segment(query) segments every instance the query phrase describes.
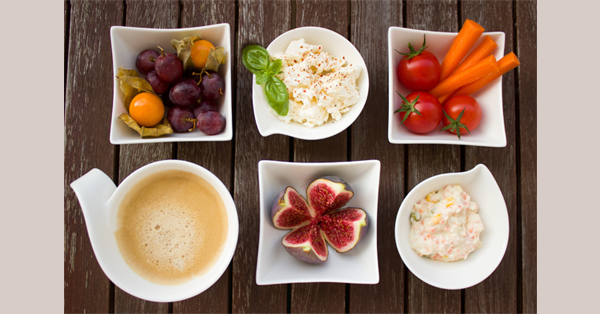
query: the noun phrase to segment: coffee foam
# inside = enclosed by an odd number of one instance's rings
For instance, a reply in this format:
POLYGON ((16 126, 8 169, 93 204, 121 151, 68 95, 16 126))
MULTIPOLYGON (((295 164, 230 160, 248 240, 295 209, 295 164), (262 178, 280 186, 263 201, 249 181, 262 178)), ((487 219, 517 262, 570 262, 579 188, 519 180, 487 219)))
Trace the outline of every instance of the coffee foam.
POLYGON ((147 177, 133 187, 122 202, 118 214, 119 228, 116 235, 120 250, 128 264, 141 276, 156 283, 165 284, 179 284, 203 273, 215 262, 223 248, 227 233, 227 216, 223 202, 218 193, 209 183, 192 173, 175 170, 168 170, 147 177))

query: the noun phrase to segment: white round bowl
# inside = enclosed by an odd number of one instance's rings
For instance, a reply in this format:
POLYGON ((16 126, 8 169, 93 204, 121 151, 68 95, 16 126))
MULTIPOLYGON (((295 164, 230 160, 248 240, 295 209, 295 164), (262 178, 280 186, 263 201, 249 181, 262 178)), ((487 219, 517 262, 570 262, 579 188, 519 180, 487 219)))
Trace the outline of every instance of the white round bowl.
POLYGON ((410 191, 400 206, 395 225, 395 236, 397 248, 404 263, 413 274, 426 283, 439 288, 452 290, 468 288, 481 282, 493 273, 502 260, 507 247, 509 236, 509 217, 503 196, 492 174, 486 166, 479 164, 470 171, 459 173, 450 173, 438 175, 423 181, 410 191), (469 254, 467 259, 453 262, 442 262, 417 255, 409 246, 410 214, 415 203, 431 192, 441 189, 448 184, 459 184, 470 195, 472 200, 478 203, 480 207, 479 214, 485 227, 480 236, 482 247, 469 254))
POLYGON ((266 48, 271 56, 283 54, 290 43, 294 40, 304 38, 307 43, 313 45, 321 45, 324 51, 336 57, 344 57, 352 64, 361 68, 361 72, 357 82, 359 93, 359 102, 350 110, 342 115, 341 121, 329 121, 317 127, 309 128, 295 122, 287 123, 278 119, 272 111, 265 98, 262 86, 255 83, 256 78, 253 74, 253 88, 252 92, 254 113, 257 126, 260 134, 264 137, 274 134, 281 134, 300 139, 309 140, 318 140, 327 138, 340 133, 350 126, 357 118, 363 109, 367 99, 369 84, 368 74, 366 65, 360 53, 353 44, 344 37, 337 33, 328 29, 317 27, 303 27, 291 30, 280 35, 266 48))

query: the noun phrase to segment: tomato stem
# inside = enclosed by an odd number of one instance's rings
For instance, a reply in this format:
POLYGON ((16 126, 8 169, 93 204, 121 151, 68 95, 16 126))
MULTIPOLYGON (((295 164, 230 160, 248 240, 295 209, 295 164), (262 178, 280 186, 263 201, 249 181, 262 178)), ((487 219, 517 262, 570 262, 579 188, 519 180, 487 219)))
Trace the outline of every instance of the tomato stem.
POLYGON ((440 130, 439 132, 441 132, 445 130, 455 131, 459 139, 461 138, 460 132, 460 128, 462 127, 468 131, 470 134, 470 131, 466 125, 460 122, 465 111, 466 107, 465 107, 455 120, 443 110, 442 110, 447 119, 451 122, 449 124, 440 130))
POLYGON ((422 115, 415 107, 420 96, 420 94, 418 94, 416 98, 412 101, 414 102, 409 102, 406 98, 397 91, 396 91, 398 95, 402 98, 403 101, 400 108, 397 109, 394 113, 402 112, 406 112, 406 113, 400 123, 401 124, 406 120, 410 114, 410 113, 414 113, 419 115, 422 116, 422 115))
POLYGON ((417 51, 413 48, 410 42, 408 44, 409 50, 410 48, 410 53, 403 53, 395 49, 395 51, 404 56, 408 56, 403 60, 407 60, 419 55, 427 48, 426 43, 426 36, 424 33, 424 40, 422 45, 420 49, 417 51))

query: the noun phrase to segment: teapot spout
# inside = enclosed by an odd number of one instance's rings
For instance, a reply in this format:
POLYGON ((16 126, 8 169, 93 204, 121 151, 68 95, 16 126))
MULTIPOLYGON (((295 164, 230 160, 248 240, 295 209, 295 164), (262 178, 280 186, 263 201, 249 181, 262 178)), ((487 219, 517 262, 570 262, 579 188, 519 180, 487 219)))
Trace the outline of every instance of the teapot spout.
POLYGON ((88 225, 93 221, 100 222, 102 218, 106 216, 106 205, 116 189, 114 182, 104 173, 100 169, 94 168, 84 175, 70 184, 78 199, 82 209, 86 222, 88 225))

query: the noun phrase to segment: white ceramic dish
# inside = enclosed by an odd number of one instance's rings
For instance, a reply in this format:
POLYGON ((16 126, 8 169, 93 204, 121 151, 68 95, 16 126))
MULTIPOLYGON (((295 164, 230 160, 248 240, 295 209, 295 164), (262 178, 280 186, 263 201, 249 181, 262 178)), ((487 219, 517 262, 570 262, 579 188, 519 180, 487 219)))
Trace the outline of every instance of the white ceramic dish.
POLYGON ((233 131, 231 70, 231 56, 233 52, 231 46, 229 23, 190 28, 172 29, 164 29, 142 28, 115 26, 111 27, 111 43, 113 59, 113 77, 117 74, 118 68, 122 66, 127 69, 136 69, 135 64, 136 56, 144 49, 155 49, 159 51, 157 46, 161 46, 166 52, 176 53, 176 51, 171 44, 171 39, 179 39, 193 35, 197 35, 209 41, 215 46, 223 46, 227 54, 227 61, 219 67, 219 74, 225 79, 225 94, 217 100, 220 112, 226 119, 225 130, 220 134, 209 136, 197 130, 187 133, 176 133, 154 138, 141 138, 137 132, 129 128, 125 123, 118 119, 119 115, 126 112, 123 102, 124 96, 119 87, 117 80, 113 78, 113 108, 111 119, 110 140, 111 144, 128 144, 166 142, 211 141, 228 141, 232 139, 233 131))
POLYGON ((111 179, 98 169, 94 169, 70 184, 80 202, 92 248, 100 266, 110 280, 121 289, 134 296, 145 300, 157 302, 174 302, 190 298, 201 293, 213 285, 224 273, 232 259, 238 241, 239 224, 237 212, 234 202, 228 190, 219 178, 206 169, 194 163, 178 160, 164 160, 149 164, 137 170, 122 181, 117 189, 111 179), (213 265, 204 273, 184 283, 176 285, 162 285, 151 282, 139 275, 130 268, 120 252, 115 234, 117 230, 117 221, 119 206, 127 193, 137 182, 151 174, 166 170, 181 170, 190 172, 202 178, 212 185, 219 194, 224 203, 227 214, 228 230, 223 250, 213 265))
POLYGON ((503 196, 492 174, 486 166, 479 164, 470 171, 459 173, 450 173, 438 175, 425 180, 412 189, 402 202, 397 217, 395 227, 395 237, 398 250, 403 261, 409 270, 421 280, 435 287, 446 289, 463 289, 476 285, 488 277, 495 270, 502 260, 507 247, 509 236, 509 217, 503 196), (482 247, 474 251, 464 260, 446 263, 419 256, 409 247, 410 213, 415 203, 433 191, 439 190, 449 184, 459 184, 470 195, 472 200, 478 203, 480 207, 479 214, 485 227, 480 236, 482 247))
POLYGON ((313 45, 321 45, 324 51, 335 57, 346 57, 349 63, 362 67, 357 83, 360 95, 359 101, 352 109, 343 115, 340 122, 330 120, 322 125, 311 129, 295 122, 287 123, 278 119, 272 111, 267 102, 263 91, 263 87, 255 83, 256 78, 253 74, 253 88, 252 93, 254 114, 259 133, 264 137, 274 134, 281 134, 300 139, 309 140, 318 140, 327 138, 340 133, 350 126, 357 118, 365 106, 369 88, 368 74, 366 65, 360 53, 349 40, 334 31, 318 27, 304 27, 294 29, 280 35, 266 48, 271 56, 284 53, 288 45, 294 40, 304 38, 307 43, 313 45))
MULTIPOLYGON (((445 144, 500 147, 506 147, 506 137, 503 113, 502 90, 502 78, 498 79, 472 95, 478 102, 482 109, 482 117, 479 127, 468 134, 463 134, 460 139, 455 135, 446 131, 439 133, 443 126, 441 122, 437 129, 427 134, 414 134, 400 124, 399 114, 394 114, 395 110, 399 108, 402 100, 396 91, 405 96, 412 92, 399 83, 396 73, 396 68, 402 56, 395 51, 408 52, 408 42, 412 44, 415 49, 419 49, 423 42, 423 35, 426 34, 427 50, 434 54, 441 63, 457 33, 425 31, 398 27, 390 27, 388 31, 388 62, 389 92, 388 135, 389 142, 395 144, 445 144)), ((487 32, 474 44, 473 49, 477 47, 486 34, 494 40, 498 46, 493 52, 497 60, 504 56, 505 36, 504 32, 487 32)))
POLYGON ((302 163, 267 161, 259 161, 260 219, 260 227, 257 266, 256 281, 258 285, 317 282, 329 282, 363 284, 377 284, 379 280, 377 249, 377 213, 380 164, 378 160, 326 163, 302 163), (278 193, 289 185, 295 188, 306 198, 306 188, 313 180, 326 175, 338 176, 348 183, 354 191, 354 197, 343 207, 359 207, 366 211, 369 221, 369 228, 363 239, 351 250, 345 253, 339 253, 329 246, 329 256, 326 262, 316 265, 303 262, 288 254, 282 245, 281 240, 291 230, 281 230, 274 227, 271 218, 271 207, 278 193))

